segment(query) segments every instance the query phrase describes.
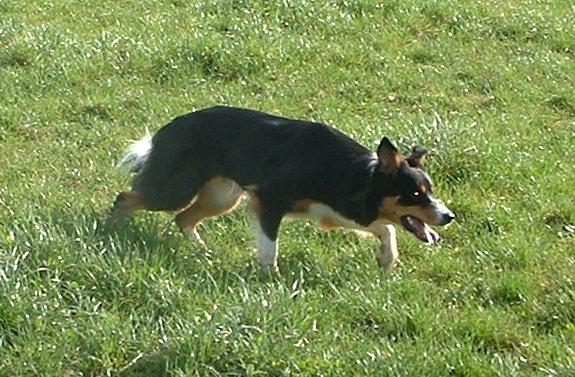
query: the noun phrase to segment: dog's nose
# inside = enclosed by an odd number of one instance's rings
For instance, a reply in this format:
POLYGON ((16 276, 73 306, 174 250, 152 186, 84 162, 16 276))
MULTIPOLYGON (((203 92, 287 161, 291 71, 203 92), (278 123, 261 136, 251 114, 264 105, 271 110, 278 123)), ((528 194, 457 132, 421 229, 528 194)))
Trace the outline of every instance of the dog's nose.
POLYGON ((441 202, 437 200, 434 200, 433 205, 436 216, 436 221, 435 225, 447 225, 455 219, 455 214, 441 202))
POLYGON ((453 221, 455 218, 456 217, 454 213, 452 212, 446 212, 448 213, 444 213, 442 217, 441 225, 446 225, 453 221))

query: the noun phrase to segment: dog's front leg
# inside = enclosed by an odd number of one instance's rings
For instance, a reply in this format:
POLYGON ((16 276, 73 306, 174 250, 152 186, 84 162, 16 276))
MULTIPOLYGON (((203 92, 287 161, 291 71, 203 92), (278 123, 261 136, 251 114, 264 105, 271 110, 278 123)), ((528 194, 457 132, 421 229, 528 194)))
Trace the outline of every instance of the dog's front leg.
POLYGON ((379 227, 376 234, 381 242, 381 247, 379 255, 377 257, 378 262, 381 268, 386 272, 390 271, 396 263, 398 258, 398 252, 395 227, 389 224, 387 225, 383 225, 379 227))
POLYGON ((278 268, 277 264, 278 246, 277 238, 272 240, 268 236, 259 225, 256 231, 257 243, 258 251, 257 258, 262 270, 262 272, 266 273, 277 272, 278 268))
POLYGON ((277 263, 278 251, 278 242, 279 228, 282 217, 281 212, 269 210, 263 207, 257 217, 256 231, 256 235, 258 251, 257 258, 260 264, 263 273, 275 273, 279 271, 277 263))

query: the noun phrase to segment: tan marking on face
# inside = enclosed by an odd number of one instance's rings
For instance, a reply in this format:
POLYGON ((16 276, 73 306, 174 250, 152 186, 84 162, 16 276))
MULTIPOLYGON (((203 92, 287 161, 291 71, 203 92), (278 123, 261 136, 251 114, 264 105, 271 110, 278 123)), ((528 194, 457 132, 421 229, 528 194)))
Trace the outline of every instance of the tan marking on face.
POLYGON ((379 218, 385 219, 392 222, 400 224, 401 222, 401 217, 409 215, 415 217, 428 224, 434 224, 436 221, 436 216, 432 207, 410 206, 402 206, 398 204, 399 196, 385 198, 379 208, 379 218))
POLYGON ((421 185, 419 191, 424 194, 427 192, 427 188, 426 187, 422 185, 422 187, 421 185))

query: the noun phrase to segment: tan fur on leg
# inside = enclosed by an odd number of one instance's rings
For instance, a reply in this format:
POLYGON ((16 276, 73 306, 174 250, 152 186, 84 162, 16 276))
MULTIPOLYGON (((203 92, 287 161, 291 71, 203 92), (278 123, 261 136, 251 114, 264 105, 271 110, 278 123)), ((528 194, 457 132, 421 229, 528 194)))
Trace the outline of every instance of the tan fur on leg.
POLYGON ((145 209, 147 207, 141 196, 139 192, 135 191, 129 191, 121 192, 117 197, 114 203, 113 208, 108 220, 108 224, 112 226, 118 223, 122 219, 135 211, 145 209))
POLYGON ((176 216, 176 223, 190 238, 203 245, 203 242, 199 236, 196 229, 197 225, 204 219, 208 217, 216 216, 231 212, 239 203, 243 193, 242 188, 233 181, 222 177, 218 177, 209 181, 198 193, 195 199, 189 207, 176 216))

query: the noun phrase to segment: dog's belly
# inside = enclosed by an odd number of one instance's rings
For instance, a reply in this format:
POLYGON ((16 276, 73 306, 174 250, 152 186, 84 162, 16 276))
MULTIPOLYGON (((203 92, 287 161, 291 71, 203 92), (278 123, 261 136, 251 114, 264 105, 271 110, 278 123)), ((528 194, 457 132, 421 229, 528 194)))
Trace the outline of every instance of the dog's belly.
MULTIPOLYGON (((308 219, 317 223, 321 228, 326 230, 340 228, 355 231, 365 235, 375 235, 379 233, 377 226, 370 226, 366 227, 359 224, 354 221, 343 216, 328 205, 312 200, 301 200, 296 202, 292 210, 286 214, 287 218, 308 219)), ((216 177, 209 182, 205 187, 210 187, 214 201, 225 201, 230 193, 237 195, 238 191, 242 191, 244 197, 248 198, 250 208, 257 217, 262 211, 261 204, 257 196, 257 185, 251 185, 242 187, 232 179, 223 177, 216 177)))

